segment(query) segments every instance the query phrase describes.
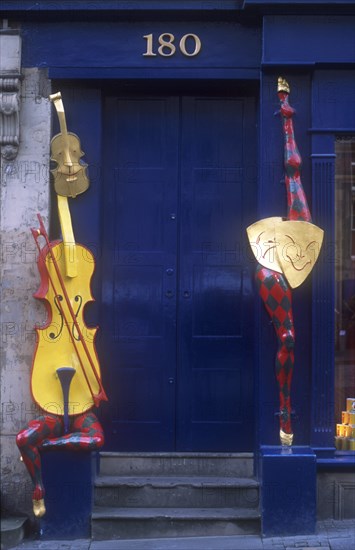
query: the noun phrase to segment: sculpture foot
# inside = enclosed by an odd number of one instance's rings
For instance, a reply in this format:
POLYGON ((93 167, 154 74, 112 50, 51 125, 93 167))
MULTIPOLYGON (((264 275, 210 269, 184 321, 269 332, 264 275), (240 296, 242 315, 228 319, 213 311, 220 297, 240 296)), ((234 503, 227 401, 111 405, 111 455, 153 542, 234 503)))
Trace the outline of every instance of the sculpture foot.
POLYGON ((291 446, 293 441, 293 433, 289 434, 285 433, 281 428, 280 430, 280 437, 281 445, 284 446, 291 446))
POLYGON ((45 515, 46 511, 45 504, 44 505, 44 500, 43 498, 39 500, 33 500, 33 510, 35 517, 39 518, 45 515))
POLYGON ((283 92, 289 94, 290 92, 290 87, 288 83, 285 79, 280 76, 278 79, 277 93, 278 92, 283 92))

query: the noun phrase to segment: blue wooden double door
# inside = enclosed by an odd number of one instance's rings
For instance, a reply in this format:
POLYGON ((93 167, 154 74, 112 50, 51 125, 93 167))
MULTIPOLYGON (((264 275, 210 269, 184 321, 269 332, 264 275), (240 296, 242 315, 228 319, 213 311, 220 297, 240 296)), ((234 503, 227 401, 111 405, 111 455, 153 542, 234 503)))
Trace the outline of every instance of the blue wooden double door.
POLYGON ((185 451, 204 452, 247 451, 252 449, 254 409, 253 390, 253 267, 246 240, 245 228, 255 217, 256 166, 254 101, 250 98, 218 96, 131 95, 127 97, 106 97, 104 112, 103 241, 105 245, 102 261, 102 311, 99 343, 106 390, 110 400, 103 419, 108 449, 119 451, 185 451))

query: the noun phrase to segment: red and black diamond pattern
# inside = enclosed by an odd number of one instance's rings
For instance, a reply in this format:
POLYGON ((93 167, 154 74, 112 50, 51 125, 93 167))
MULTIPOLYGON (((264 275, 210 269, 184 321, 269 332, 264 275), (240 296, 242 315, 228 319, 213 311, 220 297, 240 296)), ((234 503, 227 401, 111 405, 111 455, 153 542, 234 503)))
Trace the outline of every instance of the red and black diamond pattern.
POLYGON ((308 206, 306 197, 303 188, 300 175, 300 171, 302 160, 295 141, 292 117, 294 113, 294 109, 288 104, 288 94, 284 92, 278 92, 281 105, 280 111, 282 116, 285 146, 284 149, 285 181, 287 192, 288 213, 287 218, 291 220, 311 221, 311 215, 308 206))
MULTIPOLYGON (((287 434, 292 434, 291 419, 291 407, 290 394, 294 363, 295 332, 294 328, 292 306, 292 294, 284 276, 279 273, 258 265, 256 272, 256 280, 259 292, 272 321, 275 329, 278 341, 278 349, 275 362, 280 404, 280 428, 287 434)), ((288 212, 286 217, 290 220, 303 221, 311 221, 311 216, 301 181, 300 172, 302 161, 295 139, 292 119, 294 112, 288 101, 288 93, 281 91, 277 94, 281 104, 280 112, 282 117, 284 137, 284 147, 285 181, 287 193, 288 212)))
POLYGON ((95 414, 90 412, 80 415, 71 419, 70 428, 71 432, 63 436, 52 439, 44 440, 41 446, 42 449, 49 449, 61 447, 64 447, 69 450, 91 450, 100 448, 104 443, 104 435, 103 430, 95 414))
POLYGON ((42 480, 40 450, 62 447, 73 450, 92 450, 100 448, 104 443, 104 437, 103 430, 95 414, 90 412, 71 418, 70 433, 63 435, 64 429, 63 418, 56 415, 46 414, 28 422, 27 426, 19 432, 16 438, 16 442, 22 457, 33 483, 34 489, 32 497, 34 501, 44 499, 45 491, 42 480))
POLYGON ((256 271, 256 281, 260 295, 263 301, 273 323, 276 333, 278 341, 278 349, 275 363, 277 380, 279 389, 280 409, 280 427, 284 432, 288 434, 292 433, 291 420, 291 410, 290 393, 294 364, 294 354, 295 334, 293 321, 292 304, 292 295, 285 278, 282 274, 276 272, 259 265, 256 271))

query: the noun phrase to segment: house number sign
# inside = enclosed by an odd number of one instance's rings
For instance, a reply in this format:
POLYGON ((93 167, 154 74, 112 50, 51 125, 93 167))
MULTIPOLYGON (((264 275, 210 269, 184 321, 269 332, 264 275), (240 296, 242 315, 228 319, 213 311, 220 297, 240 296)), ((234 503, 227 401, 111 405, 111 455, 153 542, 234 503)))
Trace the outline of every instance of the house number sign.
POLYGON ((142 36, 146 41, 146 51, 142 55, 146 57, 152 57, 159 56, 168 57, 173 56, 178 49, 184 56, 191 57, 197 56, 201 49, 201 40, 197 35, 192 33, 183 35, 180 40, 170 33, 163 33, 156 37, 153 33, 142 36))

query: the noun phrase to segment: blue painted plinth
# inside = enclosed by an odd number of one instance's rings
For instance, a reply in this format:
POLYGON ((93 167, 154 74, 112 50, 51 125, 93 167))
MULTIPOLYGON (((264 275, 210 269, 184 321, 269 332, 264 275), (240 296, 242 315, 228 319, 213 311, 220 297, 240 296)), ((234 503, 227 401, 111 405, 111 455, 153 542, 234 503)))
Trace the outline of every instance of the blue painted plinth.
POLYGON ((45 501, 46 513, 40 521, 40 538, 45 539, 63 539, 88 538, 91 534, 90 524, 93 499, 93 484, 96 453, 87 452, 59 451, 52 451, 41 453, 43 480, 46 492, 45 501))
POLYGON ((263 536, 273 536, 314 534, 316 526, 316 456, 310 447, 290 447, 285 449, 280 446, 270 447, 261 447, 260 456, 262 532, 263 536))

